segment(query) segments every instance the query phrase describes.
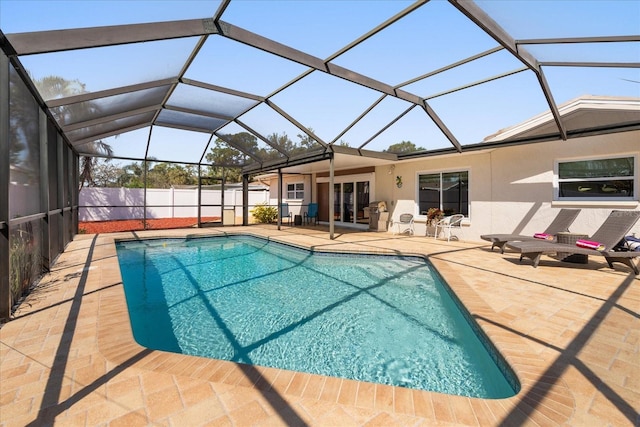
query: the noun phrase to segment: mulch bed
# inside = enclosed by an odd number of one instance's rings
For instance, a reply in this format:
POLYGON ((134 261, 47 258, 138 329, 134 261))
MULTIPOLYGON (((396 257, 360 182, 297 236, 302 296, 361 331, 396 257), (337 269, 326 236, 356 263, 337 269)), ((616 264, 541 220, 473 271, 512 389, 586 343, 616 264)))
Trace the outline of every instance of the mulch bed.
MULTIPOLYGON (((135 220, 96 221, 90 222, 79 222, 79 229, 80 233, 92 234, 131 231, 136 231, 145 230, 143 220, 137 219, 135 220)), ((187 218, 159 218, 146 220, 146 229, 168 229, 196 227, 198 218, 192 217, 187 218)), ((201 222, 220 221, 220 217, 203 217, 201 222)))

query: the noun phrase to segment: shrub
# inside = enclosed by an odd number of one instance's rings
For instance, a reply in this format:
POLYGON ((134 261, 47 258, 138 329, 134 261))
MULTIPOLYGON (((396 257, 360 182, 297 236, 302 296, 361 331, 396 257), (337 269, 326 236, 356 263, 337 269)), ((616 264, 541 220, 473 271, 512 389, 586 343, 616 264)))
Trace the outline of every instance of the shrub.
POLYGON ((276 207, 272 206, 264 205, 257 205, 250 211, 252 215, 258 222, 263 223, 270 223, 276 220, 278 215, 278 211, 276 207))

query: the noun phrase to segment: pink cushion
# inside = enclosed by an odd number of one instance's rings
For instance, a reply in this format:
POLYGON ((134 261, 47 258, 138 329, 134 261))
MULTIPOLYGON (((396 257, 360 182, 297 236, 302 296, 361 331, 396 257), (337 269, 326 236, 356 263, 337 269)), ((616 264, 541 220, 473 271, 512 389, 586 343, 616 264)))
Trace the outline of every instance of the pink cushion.
POLYGON ((554 238, 554 236, 550 234, 544 233, 535 233, 534 236, 534 238, 539 239, 549 240, 553 240, 554 238))
POLYGON ((606 249, 604 245, 598 242, 586 240, 577 240, 576 242, 576 246, 584 248, 594 249, 597 250, 601 250, 606 249))

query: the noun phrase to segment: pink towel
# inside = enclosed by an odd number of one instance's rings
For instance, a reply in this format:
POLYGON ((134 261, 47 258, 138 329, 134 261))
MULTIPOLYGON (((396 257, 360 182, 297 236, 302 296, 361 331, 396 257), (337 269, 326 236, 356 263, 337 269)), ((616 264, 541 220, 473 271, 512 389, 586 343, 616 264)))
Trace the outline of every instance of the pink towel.
POLYGON ((554 238, 554 236, 550 234, 544 233, 535 233, 534 236, 534 238, 539 239, 549 240, 553 240, 554 238))
POLYGON ((601 250, 606 249, 604 245, 598 242, 586 240, 577 240, 576 242, 576 246, 583 248, 595 249, 596 250, 601 250))

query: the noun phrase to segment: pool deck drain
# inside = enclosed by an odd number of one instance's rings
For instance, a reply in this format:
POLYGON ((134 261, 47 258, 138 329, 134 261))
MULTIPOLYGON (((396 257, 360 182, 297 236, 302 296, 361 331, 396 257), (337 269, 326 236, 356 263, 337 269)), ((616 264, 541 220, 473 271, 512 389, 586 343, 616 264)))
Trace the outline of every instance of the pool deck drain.
POLYGON ((58 260, 53 269, 15 313, 15 319, 0 328, 0 426, 48 425, 315 425, 505 425, 636 425, 640 406, 640 280, 624 265, 611 269, 596 260, 580 266, 544 259, 537 269, 519 263, 517 254, 491 252, 485 243, 437 241, 423 237, 348 231, 338 232, 336 240, 330 240, 324 227, 297 228, 253 227, 172 230, 77 236, 58 260), (361 252, 420 254, 428 257, 517 374, 523 388, 516 396, 506 399, 476 399, 240 364, 145 349, 133 341, 115 247, 114 238, 179 237, 190 235, 213 235, 226 232, 244 232, 312 249, 361 252))

